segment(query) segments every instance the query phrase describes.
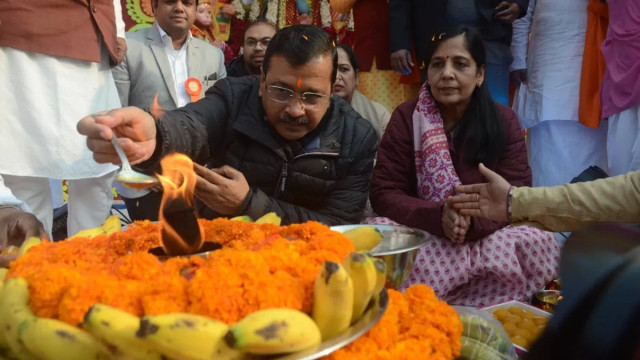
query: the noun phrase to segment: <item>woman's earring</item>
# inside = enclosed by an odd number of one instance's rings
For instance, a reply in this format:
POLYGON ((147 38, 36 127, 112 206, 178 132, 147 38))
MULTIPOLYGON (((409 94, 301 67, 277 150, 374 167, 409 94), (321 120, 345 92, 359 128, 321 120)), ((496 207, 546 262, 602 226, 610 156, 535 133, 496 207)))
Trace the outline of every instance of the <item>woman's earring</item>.
POLYGON ((429 88, 430 87, 430 83, 427 79, 426 84, 429 88))
POLYGON ((482 84, 482 82, 478 82, 477 85, 478 88, 480 88, 482 84))

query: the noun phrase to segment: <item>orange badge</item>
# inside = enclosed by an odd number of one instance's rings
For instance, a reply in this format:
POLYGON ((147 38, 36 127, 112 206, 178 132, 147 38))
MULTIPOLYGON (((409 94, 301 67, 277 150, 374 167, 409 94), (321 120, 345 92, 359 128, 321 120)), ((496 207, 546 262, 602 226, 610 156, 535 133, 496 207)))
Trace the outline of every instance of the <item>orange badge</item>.
POLYGON ((202 90, 202 85, 200 81, 198 79, 191 77, 192 78, 188 78, 185 82, 185 86, 187 94, 189 94, 191 98, 191 102, 194 102, 198 100, 201 92, 202 90))

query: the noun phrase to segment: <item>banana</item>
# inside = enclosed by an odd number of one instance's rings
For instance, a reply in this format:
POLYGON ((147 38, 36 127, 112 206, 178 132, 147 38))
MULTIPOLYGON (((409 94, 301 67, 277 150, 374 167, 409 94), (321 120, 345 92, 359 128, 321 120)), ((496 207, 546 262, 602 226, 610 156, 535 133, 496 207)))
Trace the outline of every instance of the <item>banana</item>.
POLYGON ((316 279, 314 285, 313 294, 312 317, 320 330, 323 341, 333 338, 347 330, 350 326, 353 309, 353 300, 354 294, 353 287, 353 283, 349 275, 344 268, 339 264, 334 262, 326 261, 316 279))
POLYGON ((20 327, 25 323, 35 318, 28 305, 29 295, 28 283, 23 278, 14 278, 7 280, 0 295, 0 330, 9 348, 18 359, 34 360, 38 358, 28 350, 20 337, 20 327))
POLYGON ((380 293, 385 286, 386 282, 386 263, 382 260, 378 258, 372 258, 372 259, 376 273, 376 283, 374 289, 374 293, 373 291, 374 296, 380 293))
POLYGON ((2 287, 1 287, 4 283, 4 281, 9 269, 7 268, 0 268, 0 289, 2 289, 2 287))
POLYGON ((68 240, 72 240, 78 238, 84 237, 85 238, 92 238, 99 235, 102 235, 106 234, 103 228, 101 227, 97 227, 93 228, 81 230, 72 236, 68 238, 68 240))
MULTIPOLYGON (((4 333, 0 330, 0 359, 6 358, 10 357, 6 354, 9 350, 9 345, 5 337, 4 333)), ((4 286, 4 280, 8 270, 7 268, 0 268, 0 297, 1 299, 2 290, 4 286)))
POLYGON ((113 233, 121 231, 121 222, 120 218, 116 215, 110 215, 104 222, 101 227, 104 231, 106 235, 109 235, 113 233))
POLYGON ((204 316, 187 313, 173 313, 167 314, 143 317, 136 335, 153 349, 169 357, 182 360, 237 359, 242 359, 244 355, 237 351, 229 348, 223 339, 229 326, 221 322, 204 316))
POLYGON ((132 360, 162 359, 162 354, 151 349, 148 343, 136 337, 136 333, 139 328, 141 319, 134 315, 107 305, 97 303, 92 306, 86 314, 82 326, 107 347, 113 359, 132 360))
POLYGON ((310 349, 320 344, 321 340, 320 330, 314 321, 306 314, 298 310, 281 308, 274 308, 270 309, 259 310, 248 315, 231 327, 225 337, 226 342, 231 347, 252 354, 275 354, 295 352, 310 349))
POLYGON ((279 226, 281 223, 281 218, 274 212, 269 212, 256 220, 255 223, 259 224, 266 223, 271 223, 279 226))
POLYGON ((30 248, 34 246, 39 245, 43 242, 42 241, 39 237, 33 236, 28 238, 23 242, 18 251, 18 256, 20 256, 26 253, 30 248))
POLYGON ((356 251, 369 251, 374 248, 382 241, 383 237, 379 230, 372 226, 360 226, 344 232, 343 234, 352 241, 356 251))
POLYGON ((344 259, 342 264, 353 281, 354 294, 353 311, 351 322, 352 324, 360 318, 368 305, 375 289, 377 278, 375 267, 370 257, 362 253, 351 253, 344 259))
POLYGON ((20 337, 28 350, 41 360, 91 360, 110 359, 106 349, 99 341, 87 332, 83 330, 56 319, 34 317, 20 324, 20 337))
POLYGON ((230 219, 232 221, 241 221, 246 223, 250 223, 253 222, 252 218, 246 215, 242 215, 244 216, 237 216, 230 219))

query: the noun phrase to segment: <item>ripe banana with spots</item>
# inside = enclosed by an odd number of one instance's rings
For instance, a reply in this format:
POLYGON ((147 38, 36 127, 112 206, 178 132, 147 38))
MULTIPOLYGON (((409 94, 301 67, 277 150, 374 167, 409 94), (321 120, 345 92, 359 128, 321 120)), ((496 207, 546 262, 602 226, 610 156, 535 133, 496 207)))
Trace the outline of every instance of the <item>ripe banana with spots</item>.
POLYGON ((375 267, 371 257, 363 253, 351 253, 344 259, 342 264, 345 269, 353 281, 354 295, 353 310, 351 322, 352 324, 362 316, 373 295, 376 286, 377 278, 375 267))
POLYGON ((108 360, 110 357, 106 349, 97 339, 87 332, 83 330, 56 319, 34 317, 20 324, 20 337, 28 350, 41 360, 108 360))
POLYGON ((320 330, 312 318, 300 311, 292 309, 274 308, 253 312, 229 328, 225 340, 230 347, 247 353, 260 355, 265 354, 272 354, 291 353, 312 348, 320 344, 321 340, 320 330))
POLYGON ((360 226, 346 231, 342 234, 351 240, 353 244, 356 251, 369 251, 374 248, 382 241, 383 237, 379 230, 372 226, 360 226))
POLYGON ((313 291, 312 319, 313 318, 321 332, 323 341, 333 338, 347 330, 350 326, 353 310, 353 300, 354 296, 353 283, 349 275, 344 268, 339 264, 334 262, 326 261, 323 266, 315 281, 313 291))
POLYGON ((229 327, 224 323, 204 316, 187 313, 173 313, 167 314, 143 317, 136 335, 140 339, 153 349, 171 358, 184 360, 235 359, 242 359, 244 355, 236 350, 230 349, 224 341, 224 337, 229 327))
POLYGON ((107 305, 98 303, 92 306, 86 314, 82 326, 97 339, 105 344, 113 359, 132 360, 161 360, 163 357, 159 352, 152 350, 150 346, 143 340, 135 336, 139 328, 141 319, 139 317, 107 305))
POLYGON ((35 318, 35 317, 28 305, 29 299, 29 292, 28 283, 23 278, 13 278, 6 281, 0 296, 0 331, 13 355, 19 359, 36 360, 36 356, 28 350, 20 337, 20 327, 22 324, 35 318))

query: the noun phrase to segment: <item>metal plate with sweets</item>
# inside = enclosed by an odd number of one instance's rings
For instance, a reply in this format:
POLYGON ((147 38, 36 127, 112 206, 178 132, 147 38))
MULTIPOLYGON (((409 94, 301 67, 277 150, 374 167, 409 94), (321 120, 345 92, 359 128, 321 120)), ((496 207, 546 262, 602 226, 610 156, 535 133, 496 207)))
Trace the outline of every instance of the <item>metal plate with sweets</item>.
POLYGON ((374 227, 382 234, 383 238, 381 242, 374 248, 370 251, 370 255, 383 259, 387 267, 387 286, 397 289, 404 282, 411 272, 418 249, 426 245, 435 237, 427 232, 410 227, 386 225, 374 225, 361 224, 357 225, 343 225, 330 227, 333 231, 344 232, 359 227, 374 227))
POLYGON ((323 342, 314 348, 281 356, 277 356, 259 357, 259 359, 270 360, 313 360, 327 355, 347 345, 352 342, 372 328, 380 319, 386 310, 388 303, 388 295, 386 289, 383 289, 378 295, 372 299, 362 317, 355 322, 347 331, 335 338, 323 342))

